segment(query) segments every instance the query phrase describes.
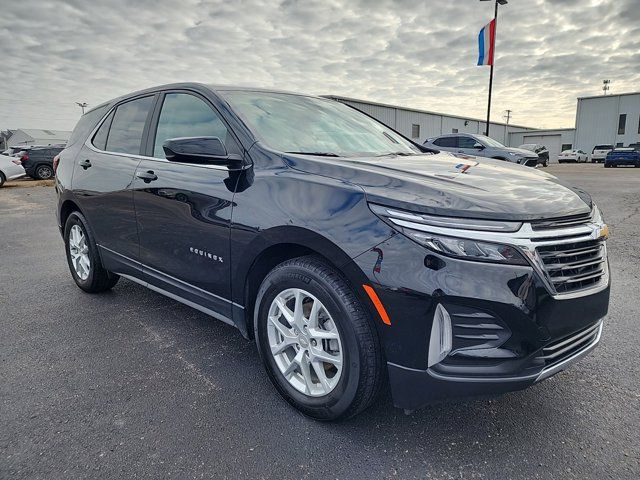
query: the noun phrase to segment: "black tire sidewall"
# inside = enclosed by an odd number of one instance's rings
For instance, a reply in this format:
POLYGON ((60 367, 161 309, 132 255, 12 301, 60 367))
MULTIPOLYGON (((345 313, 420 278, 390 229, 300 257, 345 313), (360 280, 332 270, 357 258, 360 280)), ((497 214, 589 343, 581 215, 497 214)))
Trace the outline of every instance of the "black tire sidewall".
POLYGON ((53 178, 53 168, 45 164, 41 164, 41 165, 36 166, 35 173, 36 178, 42 180, 50 179, 53 178), (39 172, 40 168, 46 168, 50 171, 50 175, 46 177, 41 176, 39 172))
POLYGON ((286 400, 304 413, 317 419, 335 419, 348 410, 357 395, 361 368, 360 363, 360 348, 353 325, 349 320, 349 313, 340 296, 332 292, 322 278, 299 266, 289 266, 284 268, 280 268, 268 275, 259 291, 256 304, 255 333, 258 349, 272 383, 286 400), (321 301, 332 317, 340 334, 343 353, 343 368, 339 382, 329 394, 321 397, 310 397, 296 390, 282 375, 270 351, 267 333, 267 321, 268 311, 275 296, 287 288, 300 288, 313 295, 321 301))
POLYGON ((96 265, 100 261, 97 255, 97 249, 83 217, 76 212, 72 212, 69 216, 65 224, 64 235, 65 251, 69 268, 75 283, 82 289, 86 291, 91 291, 95 283, 96 265), (82 230, 85 236, 88 246, 90 262, 89 274, 87 278, 83 280, 78 276, 72 263, 69 247, 69 237, 71 229, 74 225, 78 225, 82 230))

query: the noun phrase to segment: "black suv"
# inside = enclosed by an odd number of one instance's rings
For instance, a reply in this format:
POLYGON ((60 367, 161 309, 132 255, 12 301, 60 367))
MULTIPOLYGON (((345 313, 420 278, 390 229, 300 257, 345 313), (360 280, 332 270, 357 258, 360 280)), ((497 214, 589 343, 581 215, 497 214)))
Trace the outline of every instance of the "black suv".
POLYGON ((57 155, 65 148, 61 145, 51 145, 47 146, 32 146, 20 153, 19 158, 27 175, 35 179, 42 180, 54 178, 54 173, 53 158, 57 155))
POLYGON ((593 349, 598 344, 609 301, 609 275, 606 248, 607 226, 587 193, 564 186, 552 175, 497 160, 437 153, 414 143, 356 109, 328 99, 274 91, 186 83, 147 89, 104 104, 83 115, 61 155, 55 183, 59 199, 57 212, 71 274, 81 290, 99 292, 113 287, 122 276, 237 327, 244 337, 254 338, 269 377, 284 398, 304 413, 320 420, 354 416, 373 402, 381 386, 390 386, 396 407, 414 409, 446 397, 503 392, 524 388, 555 374, 593 349))

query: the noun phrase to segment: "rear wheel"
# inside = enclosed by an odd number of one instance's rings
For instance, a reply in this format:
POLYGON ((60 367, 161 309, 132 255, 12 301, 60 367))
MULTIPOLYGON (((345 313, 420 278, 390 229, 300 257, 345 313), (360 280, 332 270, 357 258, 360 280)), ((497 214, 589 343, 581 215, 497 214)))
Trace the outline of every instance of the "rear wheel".
POLYGON ((36 167, 34 174, 36 179, 40 180, 44 180, 51 179, 54 175, 53 168, 50 166, 46 164, 41 164, 36 167))
POLYGON ((6 181, 6 178, 2 172, 0 172, 0 187, 2 187, 6 181))
POLYGON ((289 260, 274 268, 263 281, 257 296, 254 317, 254 331, 259 352, 271 381, 279 392, 289 403, 308 416, 321 420, 334 420, 355 415, 370 406, 380 389, 383 367, 382 355, 375 330, 366 312, 340 273, 316 257, 309 256, 289 260))
POLYGON ((64 236, 66 254, 69 268, 76 284, 83 290, 90 293, 96 293, 110 289, 118 282, 119 276, 108 271, 103 267, 93 235, 83 215, 78 212, 72 212, 65 223, 64 236))

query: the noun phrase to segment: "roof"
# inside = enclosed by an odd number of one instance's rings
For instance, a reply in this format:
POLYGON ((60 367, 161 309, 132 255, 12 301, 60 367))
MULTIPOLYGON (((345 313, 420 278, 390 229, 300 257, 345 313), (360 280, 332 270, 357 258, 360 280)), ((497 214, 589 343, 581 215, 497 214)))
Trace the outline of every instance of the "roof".
MULTIPOLYGON (((486 119, 480 119, 432 111, 383 103, 349 97, 333 95, 323 95, 323 97, 338 100, 349 101, 372 105, 403 110, 433 115, 450 117, 465 120, 475 121, 479 122, 486 123, 486 119)), ((519 125, 511 123, 507 126, 515 128, 522 128, 526 129, 537 130, 536 128, 519 125)), ((490 123, 494 125, 506 125, 505 123, 492 121, 490 123)))
POLYGON ((610 97, 631 96, 629 95, 640 95, 640 91, 636 92, 630 92, 615 94, 600 95, 588 96, 579 97, 577 98, 578 100, 587 99, 597 98, 610 97))
POLYGON ((68 139, 71 133, 70 131, 51 130, 45 129, 16 129, 35 139, 49 140, 55 140, 68 139))

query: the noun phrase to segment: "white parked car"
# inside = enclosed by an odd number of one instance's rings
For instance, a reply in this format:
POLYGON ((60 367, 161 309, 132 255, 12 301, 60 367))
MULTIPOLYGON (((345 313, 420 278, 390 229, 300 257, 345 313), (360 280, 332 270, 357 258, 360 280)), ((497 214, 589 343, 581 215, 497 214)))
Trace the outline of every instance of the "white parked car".
POLYGON ((596 163, 600 162, 604 163, 607 153, 613 150, 613 145, 609 144, 605 144, 601 145, 596 145, 593 149, 591 157, 591 162, 596 163))
POLYGON ((588 154, 581 150, 575 149, 565 150, 560 153, 558 157, 559 163, 572 162, 587 162, 588 158, 588 154))
POLYGON ((2 187, 6 181, 15 179, 20 178, 26 175, 25 171, 21 164, 20 159, 6 155, 0 155, 0 187, 2 187))

